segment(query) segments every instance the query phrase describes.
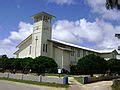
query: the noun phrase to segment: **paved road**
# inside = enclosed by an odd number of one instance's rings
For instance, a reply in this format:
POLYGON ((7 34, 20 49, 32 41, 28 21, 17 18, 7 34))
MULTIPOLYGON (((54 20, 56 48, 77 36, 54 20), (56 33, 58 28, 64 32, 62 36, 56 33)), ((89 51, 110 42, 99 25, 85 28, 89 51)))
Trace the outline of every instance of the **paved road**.
POLYGON ((111 89, 112 81, 103 81, 95 83, 83 85, 78 83, 74 83, 76 82, 74 80, 73 85, 71 85, 69 89, 62 88, 48 87, 44 86, 40 86, 28 84, 21 83, 9 81, 0 80, 0 90, 113 90, 111 89))
POLYGON ((112 90, 111 85, 112 87, 113 82, 111 81, 102 81, 100 82, 93 83, 91 84, 83 85, 81 89, 84 90, 112 90))
POLYGON ((21 83, 9 81, 6 81, 0 80, 0 90, 67 90, 63 88, 47 87, 45 86, 40 86, 28 84, 21 83))
POLYGON ((88 84, 83 85, 77 82, 74 78, 70 78, 71 85, 70 90, 112 90, 111 85, 112 87, 113 81, 103 81, 94 83, 88 84))

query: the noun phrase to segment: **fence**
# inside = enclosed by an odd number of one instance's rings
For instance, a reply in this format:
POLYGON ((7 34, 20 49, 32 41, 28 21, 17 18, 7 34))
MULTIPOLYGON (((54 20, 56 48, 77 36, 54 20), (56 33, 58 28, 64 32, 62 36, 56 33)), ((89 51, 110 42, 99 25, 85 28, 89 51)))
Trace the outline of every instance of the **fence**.
POLYGON ((60 77, 56 78, 58 77, 53 77, 41 76, 37 76, 29 74, 18 74, 4 73, 0 73, 0 77, 3 78, 4 77, 5 78, 9 78, 21 80, 27 80, 41 82, 47 82, 52 83, 63 84, 63 78, 58 78, 60 77))

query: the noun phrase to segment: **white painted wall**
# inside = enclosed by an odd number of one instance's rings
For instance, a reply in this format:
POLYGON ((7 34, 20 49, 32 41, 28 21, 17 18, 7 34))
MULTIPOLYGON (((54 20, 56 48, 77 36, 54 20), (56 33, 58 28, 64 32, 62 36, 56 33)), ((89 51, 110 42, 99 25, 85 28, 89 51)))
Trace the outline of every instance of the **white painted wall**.
POLYGON ((19 47, 19 52, 18 57, 20 58, 31 57, 30 50, 30 46, 32 46, 31 42, 32 44, 31 39, 31 37, 29 40, 19 47))
POLYGON ((68 51, 63 51, 63 68, 66 70, 70 71, 70 52, 68 51))
POLYGON ((63 65, 62 59, 63 51, 61 49, 54 47, 53 50, 53 58, 56 62, 58 64, 58 68, 63 68, 62 63, 63 65))

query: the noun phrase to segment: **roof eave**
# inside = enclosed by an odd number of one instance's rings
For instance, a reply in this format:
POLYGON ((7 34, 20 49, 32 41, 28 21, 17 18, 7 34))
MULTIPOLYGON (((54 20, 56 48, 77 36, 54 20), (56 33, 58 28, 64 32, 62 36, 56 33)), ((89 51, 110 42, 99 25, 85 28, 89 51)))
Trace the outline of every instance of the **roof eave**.
POLYGON ((56 18, 56 17, 52 15, 45 12, 41 12, 39 13, 38 13, 32 16, 32 18, 35 18, 40 16, 41 15, 47 15, 51 17, 52 19, 55 18, 56 18))
POLYGON ((32 34, 30 35, 19 44, 15 47, 18 48, 23 44, 25 43, 23 42, 27 42, 25 41, 30 40, 28 39, 32 37, 32 34))

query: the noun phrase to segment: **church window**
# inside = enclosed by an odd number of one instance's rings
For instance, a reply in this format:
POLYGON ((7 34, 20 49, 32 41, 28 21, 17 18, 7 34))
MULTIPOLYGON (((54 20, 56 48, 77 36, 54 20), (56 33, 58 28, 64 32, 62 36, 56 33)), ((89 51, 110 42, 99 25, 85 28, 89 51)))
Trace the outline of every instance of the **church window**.
POLYGON ((46 53, 47 51, 47 43, 46 45, 46 53))
POLYGON ((43 52, 47 52, 48 49, 47 44, 43 44, 43 52))
POLYGON ((74 56, 75 52, 74 54, 74 48, 71 48, 72 52, 71 51, 71 56, 74 56))
POLYGON ((43 52, 45 52, 45 44, 43 44, 43 52))
POLYGON ((31 54, 31 45, 30 47, 29 54, 31 54))
POLYGON ((38 22, 39 20, 37 17, 34 21, 34 22, 38 22))
POLYGON ((72 51, 71 54, 71 56, 74 56, 74 51, 72 51))
POLYGON ((77 56, 80 57, 80 51, 78 49, 77 54, 77 56))

